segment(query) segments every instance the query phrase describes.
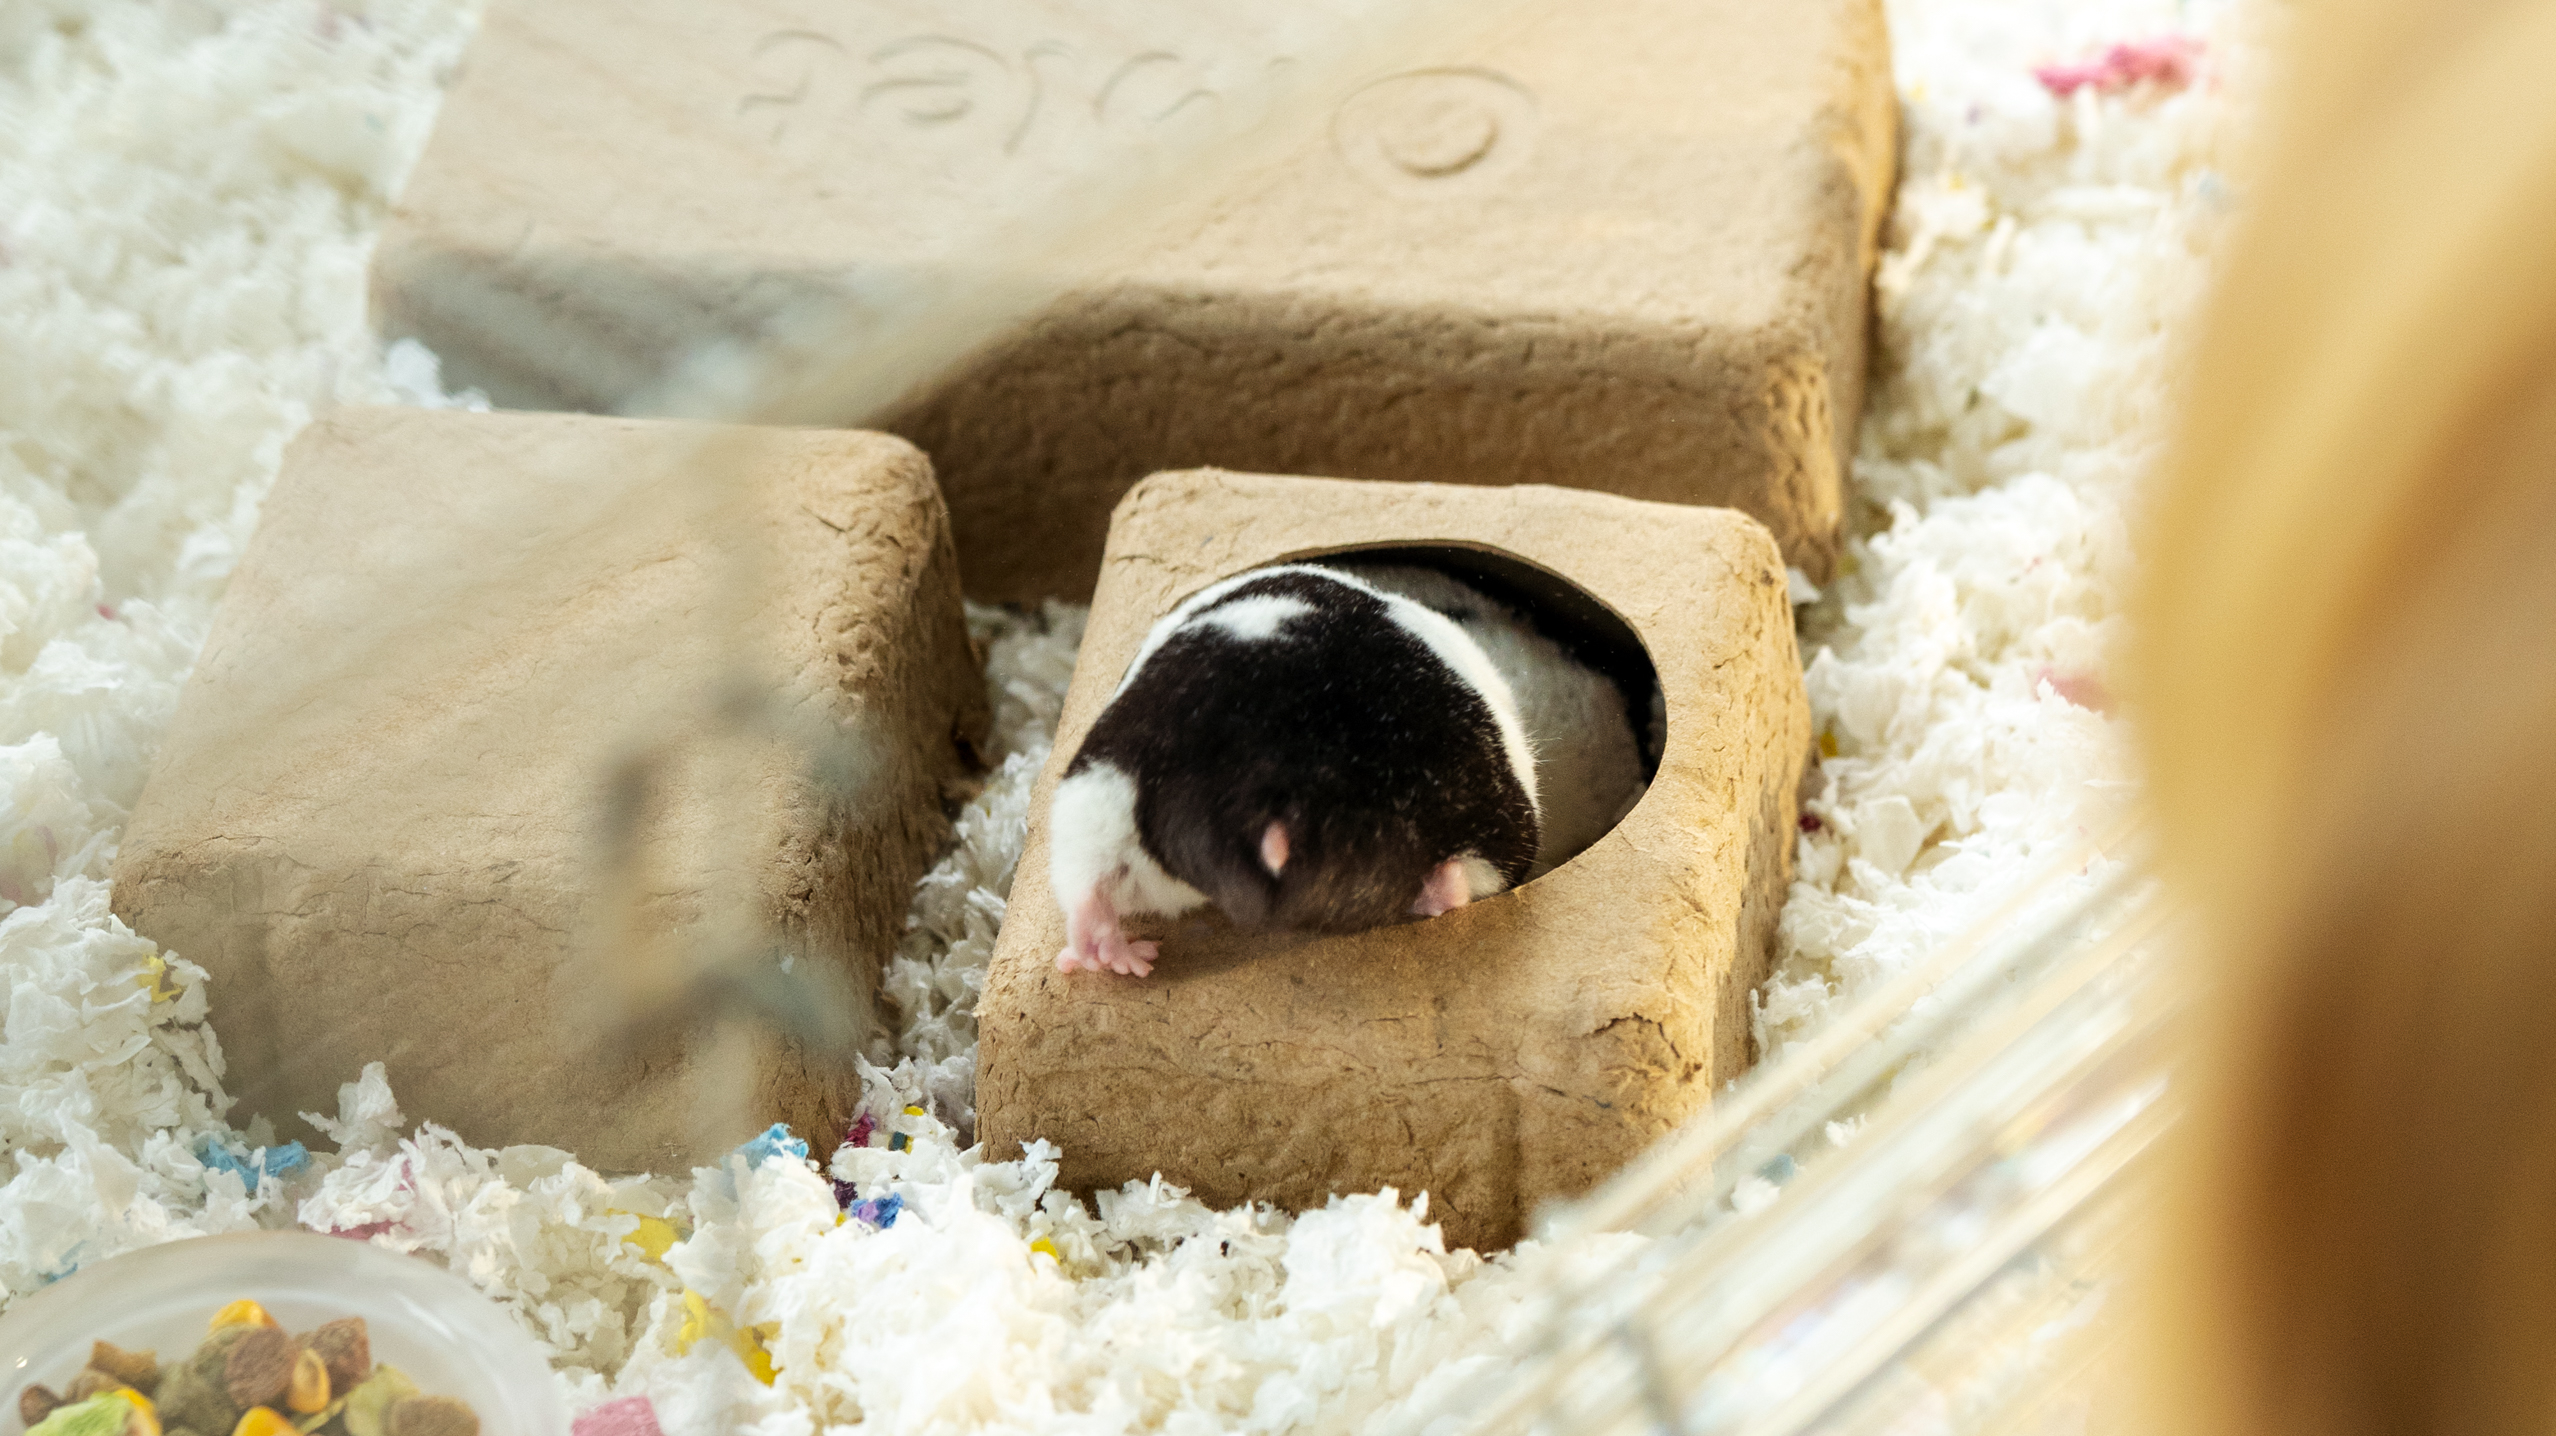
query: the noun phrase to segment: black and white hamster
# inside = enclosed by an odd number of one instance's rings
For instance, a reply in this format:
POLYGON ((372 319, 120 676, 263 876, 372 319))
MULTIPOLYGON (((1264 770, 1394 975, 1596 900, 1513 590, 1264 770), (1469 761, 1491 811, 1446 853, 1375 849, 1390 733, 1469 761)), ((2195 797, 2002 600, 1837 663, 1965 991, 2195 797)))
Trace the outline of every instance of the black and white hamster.
POLYGON ((1158 955, 1157 943, 1127 937, 1123 920, 1138 914, 1178 915, 1212 902, 1236 927, 1348 932, 1448 911, 1546 872, 1601 837, 1642 794, 1642 763, 1622 691, 1476 589, 1431 569, 1335 562, 1282 564, 1237 575, 1200 590, 1153 627, 1055 792, 1050 812, 1050 879, 1068 928, 1058 968, 1145 976, 1158 955))

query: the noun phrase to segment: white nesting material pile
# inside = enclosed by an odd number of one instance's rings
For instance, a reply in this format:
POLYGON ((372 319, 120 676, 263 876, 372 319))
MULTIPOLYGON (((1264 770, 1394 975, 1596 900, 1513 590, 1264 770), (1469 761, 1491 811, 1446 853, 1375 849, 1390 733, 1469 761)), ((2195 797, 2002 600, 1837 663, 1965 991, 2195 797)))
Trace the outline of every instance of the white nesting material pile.
POLYGON ((2130 563, 2126 509, 2162 438, 2178 325, 2201 295, 2208 251, 2235 205, 2224 171, 2230 69, 2252 51, 2233 5, 2172 0, 1902 3, 1891 6, 1908 144, 1889 246, 1876 283, 1882 354, 1856 466, 1858 503, 1841 578, 1802 615, 1808 686, 1825 759, 1781 928, 1778 972, 1760 996, 1756 1034, 1770 1055, 1816 1028, 1833 1005, 1897 971, 1989 911, 1999 890, 2118 813, 2132 776, 2107 677, 2130 563), (2125 40, 2170 55, 2177 39, 2206 40, 2194 85, 2151 83, 2108 98, 2091 85, 2056 99, 2034 70, 2098 57, 2125 40))
MULTIPOLYGON (((828 1181, 791 1157, 609 1183, 556 1151, 477 1151, 404 1120, 377 1077, 349 1087, 327 1151, 250 1189, 238 1170, 266 1133, 230 1131, 201 974, 111 920, 102 881, 117 831, 285 440, 316 410, 339 400, 441 402, 428 355, 379 351, 363 326, 363 254, 470 26, 469 0, 8 0, 0 5, 0 468, 0 1121, 0 1290, 13 1295, 123 1249, 186 1234, 301 1222, 441 1258, 510 1306, 547 1345, 577 1401, 646 1393, 670 1433, 746 1428, 776 1436, 868 1421, 902 1430, 1346 1430, 1496 1369, 1528 1288, 1567 1253, 1445 1254, 1412 1204, 1358 1195, 1303 1217, 1209 1210, 1168 1189, 1104 1195, 1096 1214, 1046 1189, 1048 1163, 982 1164, 958 1146, 973 1069, 973 1010, 1080 617, 977 615, 992 648, 1000 767, 960 825, 960 846, 924 883, 887 987, 907 1018, 869 1107, 913 1138, 842 1155, 829 1173, 900 1215, 842 1222, 828 1181), (624 1240, 686 1235, 659 1261, 624 1240)), ((2087 795, 2124 777, 2101 686, 2126 556, 2121 510, 2154 445, 2170 324, 2189 301, 2226 186, 2210 176, 2222 98, 2205 86, 2053 101, 2030 69, 2205 22, 2167 0, 1903 0, 1892 8, 1910 131, 1908 171, 1882 287, 1886 371, 1864 434, 1855 567, 1807 615, 1813 703, 1835 745, 1760 1032, 1778 1045, 1966 919, 1993 884, 2085 823, 2087 795)))
POLYGON ((363 324, 364 263, 388 193, 425 137, 442 77, 467 37, 467 16, 450 3, 228 5, 8 0, 0 5, 0 484, 0 969, 9 990, 0 1046, 0 1141, 14 1167, 0 1194, 0 1286, 12 1293, 136 1243, 275 1220, 281 1209, 204 1170, 194 1154, 224 1108, 198 971, 175 960, 152 1000, 161 957, 107 916, 105 878, 114 841, 287 440, 315 411, 335 402, 432 399, 432 359, 413 349, 389 366, 363 324))

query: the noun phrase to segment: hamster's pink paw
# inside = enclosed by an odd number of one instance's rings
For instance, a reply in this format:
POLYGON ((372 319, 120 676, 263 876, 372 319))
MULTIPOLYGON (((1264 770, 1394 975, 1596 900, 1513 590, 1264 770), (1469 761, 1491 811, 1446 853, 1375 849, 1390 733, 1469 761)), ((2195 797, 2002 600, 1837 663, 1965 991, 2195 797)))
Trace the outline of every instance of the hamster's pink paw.
POLYGON ((1435 867, 1424 880, 1419 897, 1413 903, 1409 911, 1420 917, 1434 917, 1469 904, 1472 895, 1464 863, 1459 859, 1451 859, 1435 867))
POLYGON ((1148 940, 1129 941, 1122 940, 1117 951, 1111 958, 1111 970, 1123 975, 1138 977, 1148 976, 1159 954, 1159 943, 1148 940))
POLYGON ((1066 909, 1069 942, 1056 958, 1059 972, 1108 972, 1139 977, 1148 975, 1160 949, 1154 941, 1130 941, 1125 934, 1114 906, 1103 888, 1097 887, 1066 909))

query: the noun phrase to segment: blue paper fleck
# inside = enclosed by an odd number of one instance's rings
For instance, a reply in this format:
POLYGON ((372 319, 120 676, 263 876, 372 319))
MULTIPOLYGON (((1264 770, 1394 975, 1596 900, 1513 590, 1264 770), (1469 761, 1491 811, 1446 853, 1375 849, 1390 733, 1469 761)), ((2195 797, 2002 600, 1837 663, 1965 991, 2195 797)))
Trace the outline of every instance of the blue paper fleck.
POLYGON ((262 1178, 285 1178, 309 1166, 309 1153, 299 1141, 258 1149, 244 1157, 212 1135, 207 1135, 198 1144, 196 1155, 207 1168, 231 1173, 239 1178, 247 1189, 254 1190, 262 1178))
POLYGON ((750 1168, 758 1168, 767 1161, 784 1155, 804 1161, 809 1153, 808 1143, 792 1135, 785 1124, 776 1123, 737 1149, 748 1160, 750 1168))
POLYGON ((39 1273, 39 1280, 42 1285, 49 1286, 76 1273, 82 1266, 81 1257, 87 1246, 87 1242, 79 1242, 62 1255, 60 1269, 39 1273))
POLYGON ((1773 1184, 1780 1186, 1788 1182, 1797 1174, 1798 1168, 1794 1158, 1788 1153, 1779 1153, 1760 1168, 1758 1175, 1773 1184))
POLYGON ((857 1202, 848 1208, 850 1216, 878 1229, 892 1228, 902 1209, 901 1195, 891 1194, 885 1197, 857 1202))

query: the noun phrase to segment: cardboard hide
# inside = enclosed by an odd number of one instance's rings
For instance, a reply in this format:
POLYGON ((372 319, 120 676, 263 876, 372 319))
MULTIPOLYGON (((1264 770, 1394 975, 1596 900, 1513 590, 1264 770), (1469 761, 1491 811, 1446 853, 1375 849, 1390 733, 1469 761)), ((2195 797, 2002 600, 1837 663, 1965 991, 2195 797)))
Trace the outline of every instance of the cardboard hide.
POLYGON ((1054 754, 1042 781, 1000 943, 980 1006, 979 1133, 998 1160, 1035 1137, 1060 1145, 1064 1183, 1089 1190, 1162 1174, 1218 1206, 1256 1199, 1304 1209, 1340 1191, 1426 1191, 1451 1243, 1491 1249, 1515 1242, 1539 1201, 1581 1193, 1687 1117, 1750 1061, 1747 995, 1764 978, 1795 845, 1797 787, 1811 738, 1780 551, 1762 525, 1732 510, 1661 505, 1541 486, 1496 490, 1258 476, 1208 470, 1153 476, 1121 504, 1054 754), (1163 936, 1163 957, 1148 979, 1056 971, 1064 924, 1047 882, 1046 798, 1155 619, 1217 578, 1285 559, 1414 544, 1494 551, 1561 579, 1629 625, 1654 667, 1666 709, 1666 746, 1647 796, 1597 845, 1539 880, 1440 917, 1343 937, 1239 934, 1213 916, 1139 927, 1163 936))
MULTIPOLYGON (((1550 483, 1752 512, 1815 579, 1829 571, 1865 382, 1868 284, 1894 175, 1897 113, 1881 0, 1629 0, 1598 13, 1558 5, 1491 37, 1452 38, 1358 81, 1283 154, 1191 186, 1162 212, 1099 214, 1109 257, 1065 276, 1066 297, 884 416, 812 406, 790 420, 879 423, 930 452, 947 491, 970 592, 1004 600, 1088 596, 1114 502, 1144 473, 1193 465, 1459 484, 1550 483)), ((1273 6, 1234 0, 996 0, 959 9, 915 0, 494 0, 377 251, 372 297, 386 333, 419 336, 447 360, 447 376, 514 406, 652 412, 671 368, 700 345, 810 353, 854 309, 996 265, 1049 265, 1112 160, 1239 105, 1276 62, 1318 51, 1360 4, 1273 6), (987 254, 985 235, 1038 214, 1019 250, 987 254)))
POLYGON ((292 1136, 299 1112, 335 1113, 337 1087, 380 1059, 408 1116, 447 1124, 473 1145, 551 1144, 605 1170, 677 1170, 777 1119, 814 1138, 840 1131, 858 1090, 757 1015, 817 993, 858 1026, 919 874, 946 833, 941 801, 986 718, 941 501, 922 455, 879 433, 712 429, 652 421, 379 409, 332 413, 296 439, 226 596, 116 860, 114 908, 134 928, 208 970, 230 1091, 292 1136))

